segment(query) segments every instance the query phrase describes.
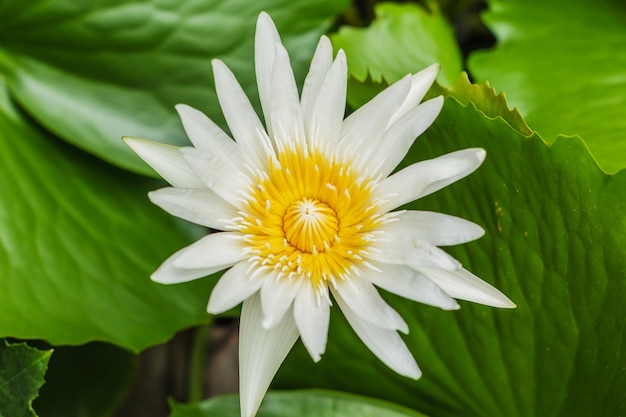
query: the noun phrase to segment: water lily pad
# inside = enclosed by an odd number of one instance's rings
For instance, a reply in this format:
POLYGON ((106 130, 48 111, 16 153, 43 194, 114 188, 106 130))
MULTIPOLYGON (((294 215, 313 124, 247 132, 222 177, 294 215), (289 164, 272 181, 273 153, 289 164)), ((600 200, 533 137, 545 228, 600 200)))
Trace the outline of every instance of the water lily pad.
POLYGON ((513 310, 502 310, 461 302, 462 309, 450 313, 387 295, 389 301, 407 321, 411 333, 404 338, 424 372, 417 382, 392 373, 361 344, 341 315, 334 308, 327 354, 315 365, 299 343, 277 376, 276 387, 320 387, 345 390, 392 401, 440 417, 519 416, 563 416, 620 415, 626 412, 623 388, 626 384, 626 353, 622 346, 626 334, 625 275, 626 217, 626 171, 610 176, 601 171, 580 139, 560 137, 550 147, 536 134, 527 136, 493 113, 507 114, 508 109, 478 111, 472 103, 460 104, 451 92, 436 123, 417 140, 404 163, 410 163, 467 147, 482 147, 488 151, 484 165, 469 177, 414 204, 410 207, 451 213, 478 223, 486 229, 486 235, 476 242, 446 249, 470 270, 502 290, 519 306, 513 310))
POLYGON ((612 0, 597 2, 590 0, 572 0, 565 4, 558 0, 547 0, 539 4, 522 0, 489 0, 489 10, 482 17, 497 39, 497 45, 493 50, 476 52, 470 56, 469 67, 477 80, 489 80, 497 90, 505 92, 511 105, 518 107, 528 124, 548 141, 560 134, 581 136, 602 168, 611 173, 626 166, 626 118, 623 113, 626 106, 626 27, 624 23, 625 10, 623 2, 612 0))
POLYGON ((164 183, 124 172, 73 148, 36 127, 14 106, 0 77, 0 187, 4 196, 0 201, 0 335, 28 339, 44 339, 53 344, 80 344, 95 340, 108 341, 136 351, 169 338, 178 330, 206 320, 206 299, 213 281, 209 279, 173 287, 163 286, 150 281, 149 275, 168 255, 189 243, 197 236, 198 230, 175 220, 150 203, 146 193, 164 183))
POLYGON ((226 2, 187 0, 182 4, 152 0, 110 0, 95 2, 77 2, 73 0, 36 0, 32 1, 4 0, 0 11, 0 72, 7 76, 11 93, 30 114, 52 132, 71 143, 112 163, 137 172, 152 172, 119 140, 123 135, 145 137, 175 144, 188 143, 173 107, 181 102, 200 108, 218 121, 222 119, 212 81, 211 58, 223 59, 238 76, 247 94, 257 97, 252 63, 255 20, 260 11, 265 10, 272 15, 289 49, 299 80, 303 77, 319 35, 327 29, 336 14, 348 4, 347 0, 316 0, 304 2, 233 0, 226 2))

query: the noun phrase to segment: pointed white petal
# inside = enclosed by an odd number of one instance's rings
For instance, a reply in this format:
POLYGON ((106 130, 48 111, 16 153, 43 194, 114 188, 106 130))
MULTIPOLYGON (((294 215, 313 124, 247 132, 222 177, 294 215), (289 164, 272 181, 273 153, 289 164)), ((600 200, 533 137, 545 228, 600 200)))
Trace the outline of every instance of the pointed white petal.
POLYGON ((407 76, 388 87, 363 106, 357 110, 344 120, 341 131, 340 150, 355 159, 364 160, 379 143, 387 127, 389 121, 394 112, 398 109, 409 91, 411 79, 407 76))
POLYGON ((396 331, 381 328, 362 318, 350 309, 347 303, 340 296, 335 295, 336 300, 349 323, 363 343, 384 363, 393 370, 399 374, 410 378, 417 379, 421 376, 421 372, 414 359, 404 342, 396 331))
POLYGON ((440 64, 434 64, 411 76, 411 87, 404 101, 400 107, 394 114, 389 122, 389 126, 413 109, 419 104, 435 80, 439 72, 440 68, 440 64))
POLYGON ((455 298, 474 302, 494 307, 507 308, 513 308, 517 306, 507 297, 497 289, 465 269, 461 269, 457 271, 446 271, 435 268, 418 268, 418 270, 426 275, 431 279, 448 294, 455 298))
POLYGON ((288 143, 304 144, 305 140, 303 120, 300 105, 297 86, 286 49, 280 44, 275 44, 275 55, 274 64, 272 69, 271 88, 271 112, 270 117, 273 130, 273 138, 279 150, 284 149, 288 143))
POLYGON ((268 330, 264 329, 261 324, 263 313, 259 294, 257 293, 243 302, 241 317, 239 349, 240 383, 240 404, 242 417, 253 417, 257 411, 264 395, 278 369, 297 339, 298 334, 293 317, 291 313, 286 314, 284 320, 276 326, 268 330))
POLYGON ((239 145, 234 141, 218 126, 205 115, 201 112, 189 106, 180 103, 176 108, 180 116, 187 134, 197 150, 204 151, 201 153, 212 155, 219 160, 224 162, 228 169, 239 171, 246 161, 242 160, 242 151, 239 145))
POLYGON ((217 94, 224 116, 232 134, 237 142, 245 160, 254 167, 259 168, 266 167, 269 156, 268 150, 270 146, 264 133, 265 129, 254 110, 248 98, 237 81, 234 75, 221 60, 212 60, 217 94))
POLYGON ((381 226, 381 230, 390 231, 408 236, 416 240, 425 241, 436 246, 443 246, 460 244, 476 240, 484 235, 484 231, 480 226, 476 224, 461 218, 440 213, 425 211, 419 211, 409 210, 398 214, 395 218, 397 221, 391 222, 381 226))
POLYGON ((241 191, 246 190, 252 181, 236 166, 228 160, 221 159, 214 155, 194 148, 185 148, 180 151, 185 160, 205 186, 209 188, 224 200, 239 208, 243 205, 241 198, 241 191))
POLYGON ((289 280, 285 277, 280 277, 273 272, 268 274, 261 289, 261 299, 264 316, 262 325, 265 329, 269 329, 273 327, 283 320, 285 314, 291 306, 296 295, 302 283, 302 279, 297 279, 289 280))
POLYGON ((175 263, 178 258, 187 248, 183 248, 172 255, 151 275, 151 279, 156 282, 163 284, 175 284, 189 281, 204 277, 220 271, 230 267, 232 264, 215 265, 211 267, 203 268, 182 268, 175 266, 175 263))
POLYGON ((389 230, 380 235, 373 244, 368 256, 373 260, 385 263, 400 265, 437 267, 448 270, 455 270, 460 268, 461 264, 454 258, 442 250, 425 241, 415 239, 402 231, 389 230))
POLYGON ((311 63, 309 71, 304 82, 301 97, 301 104, 302 112, 304 119, 307 133, 310 129, 314 106, 317 101, 323 84, 327 74, 333 62, 333 50, 330 41, 326 36, 322 36, 318 44, 311 63))
POLYGON ((195 147, 202 150, 213 152, 217 147, 224 147, 229 149, 231 153, 236 155, 236 143, 218 126, 202 112, 190 106, 183 104, 179 104, 175 106, 187 135, 195 147))
POLYGON ((219 265, 233 264, 244 259, 244 246, 240 238, 241 234, 234 232, 220 232, 207 235, 189 246, 178 252, 178 257, 174 261, 175 267, 192 269, 201 268, 209 268, 219 265))
POLYGON ((187 188, 205 188, 204 184, 200 181, 185 161, 180 152, 180 148, 144 139, 129 137, 122 138, 128 146, 160 175, 164 179, 173 186, 187 188))
POLYGON ((377 286, 390 292, 411 300, 440 308, 444 310, 455 310, 460 308, 457 302, 446 293, 442 289, 426 276, 404 265, 394 265, 377 263, 375 266, 381 271, 372 271, 368 272, 368 278, 377 286))
POLYGON ((484 160, 486 154, 484 150, 479 148, 471 148, 450 153, 434 159, 419 162, 405 168, 382 181, 374 194, 386 201, 380 207, 380 211, 390 211, 404 204, 425 196, 434 192, 468 175, 478 168, 484 160))
MULTIPOLYGON (((441 96, 425 102, 406 114, 389 128, 385 133, 376 152, 371 155, 380 157, 384 154, 384 159, 380 163, 380 167, 379 171, 383 177, 387 177, 403 159, 409 150, 416 138, 422 134, 434 121, 440 112, 443 105, 443 97, 441 96)), ((379 161, 372 161, 373 164, 379 161)))
POLYGON ((271 106, 270 102, 271 92, 271 77, 274 60, 275 44, 281 42, 279 34, 270 16, 266 12, 261 12, 257 20, 255 39, 255 69, 258 92, 268 131, 271 138, 273 130, 270 122, 271 106))
POLYGON ((330 302, 328 295, 320 297, 313 287, 310 281, 306 280, 302 285, 294 301, 294 315, 297 327, 301 337, 302 342, 312 358, 316 362, 321 359, 321 355, 325 352, 328 335, 328 331, 330 316, 330 302))
POLYGON ((325 144, 331 144, 330 150, 334 150, 338 142, 345 111, 347 79, 347 65, 344 50, 340 50, 325 79, 312 110, 312 114, 305 116, 308 118, 307 135, 309 142, 319 149, 326 149, 325 144))
POLYGON ((238 216, 237 209, 208 189, 192 189, 168 187, 153 191, 148 194, 149 198, 153 203, 169 213, 175 216, 194 223, 215 229, 224 230, 229 226, 231 220, 238 216))
POLYGON ((404 333, 408 333, 408 326, 399 314, 390 306, 386 303, 372 284, 364 279, 363 275, 356 279, 350 280, 338 280, 334 288, 331 287, 331 291, 336 298, 338 293, 352 311, 360 317, 379 327, 391 330, 399 330, 404 333))
POLYGON ((232 265, 227 265, 211 268, 191 269, 175 267, 172 262, 162 264, 151 276, 151 279, 155 282, 162 284, 176 284, 190 281, 208 276, 231 266, 232 265))
POLYGON ((207 307, 207 311, 212 314, 220 314, 233 308, 258 291, 263 283, 263 276, 258 276, 252 277, 248 271, 250 264, 242 261, 236 264, 223 274, 212 290, 207 307))

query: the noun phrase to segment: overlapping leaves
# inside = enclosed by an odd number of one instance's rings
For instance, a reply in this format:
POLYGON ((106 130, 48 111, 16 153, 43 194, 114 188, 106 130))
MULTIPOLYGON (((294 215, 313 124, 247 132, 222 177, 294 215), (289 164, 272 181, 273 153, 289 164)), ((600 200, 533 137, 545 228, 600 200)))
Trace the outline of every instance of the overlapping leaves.
POLYGON ((489 0, 489 8, 482 17, 498 39, 494 50, 474 52, 469 62, 472 73, 478 80, 488 80, 500 91, 505 91, 511 104, 518 107, 530 126, 541 134, 545 140, 550 140, 558 134, 581 135, 602 167, 610 173, 626 166, 626 118, 623 111, 626 106, 626 23, 626 9, 620 0, 572 0, 565 4, 558 0, 537 2, 521 0, 489 0))
POLYGON ((409 322, 410 334, 405 339, 425 373, 418 382, 394 375, 361 345, 339 314, 333 315, 328 352, 319 364, 313 365, 300 348, 279 374, 279 386, 348 388, 357 393, 388 399, 437 416, 536 415, 564 416, 619 415, 626 411, 623 389, 626 383, 626 353, 622 345, 626 332, 626 308, 620 300, 626 297, 626 258, 622 250, 626 243, 626 173, 608 176, 599 169, 579 138, 558 138, 550 148, 538 136, 519 133, 500 117, 488 118, 471 104, 465 106, 448 97, 441 115, 427 133, 416 142, 407 159, 408 163, 467 147, 481 147, 487 150, 487 160, 476 174, 411 206, 417 208, 446 212, 475 221, 486 229, 486 236, 474 243, 448 249, 471 270, 502 290, 517 303, 518 309, 506 311, 465 303, 458 312, 445 312, 390 296, 389 300, 409 322))
POLYGON ((452 28, 435 3, 429 2, 429 9, 413 4, 379 3, 375 8, 376 18, 368 28, 342 27, 332 38, 335 49, 342 49, 346 52, 350 74, 348 103, 355 108, 361 103, 370 98, 387 86, 389 82, 394 82, 407 74, 426 67, 436 62, 441 64, 441 71, 437 79, 444 85, 452 84, 462 68, 460 49, 455 40, 452 28))
POLYGON ((427 10, 420 6, 412 4, 380 3, 376 5, 376 18, 368 28, 342 27, 332 38, 335 49, 341 48, 346 51, 350 74, 359 81, 365 81, 369 76, 375 83, 395 81, 408 73, 407 68, 424 68, 437 61, 443 66, 438 78, 443 84, 450 85, 462 69, 460 50, 455 40, 452 28, 435 3, 430 3, 431 10, 427 10))
POLYGON ((124 135, 145 137, 180 144, 187 142, 172 107, 181 102, 201 108, 217 120, 221 117, 212 80, 211 58, 221 58, 237 73, 244 88, 250 96, 255 97, 254 75, 250 68, 253 56, 254 23, 261 9, 271 13, 292 53, 293 62, 299 78, 303 76, 317 39, 331 22, 332 17, 347 5, 347 0, 320 0, 301 2, 274 0, 261 3, 248 0, 213 1, 189 0, 181 3, 149 0, 111 0, 96 2, 77 2, 73 0, 37 0, 26 3, 18 0, 4 0, 0 8, 0 71, 6 74, 11 92, 34 118, 60 137, 114 164, 139 172, 149 172, 145 165, 118 140, 124 135))
MULTIPOLYGON (((62 0, 23 3, 9 0, 0 5, 0 69, 6 76, 0 86, 1 233, 0 238, 0 332, 6 336, 46 338, 54 343, 81 343, 99 338, 136 350, 165 339, 177 330, 202 321, 211 279, 166 288, 149 283, 147 276, 163 258, 190 241, 193 233, 149 205, 144 192, 158 186, 109 166, 62 143, 38 127, 11 101, 11 95, 48 129, 88 151, 135 171, 146 171, 118 142, 122 133, 181 143, 182 135, 171 108, 178 100, 197 106, 220 118, 210 79, 209 57, 225 58, 249 92, 253 92, 251 27, 260 7, 247 1, 221 2, 190 1, 175 9, 149 0, 112 0, 90 5, 62 0)), ((444 312, 387 296, 411 326, 407 341, 425 373, 417 383, 394 375, 361 345, 340 315, 334 314, 327 356, 314 369, 303 348, 291 357, 279 377, 279 386, 332 387, 387 399, 439 416, 580 416, 625 414, 626 358, 622 342, 626 333, 626 261, 623 250, 626 245, 626 173, 607 176, 596 167, 580 139, 557 139, 550 148, 487 89, 458 84, 449 92, 443 114, 411 151, 407 163, 467 147, 481 146, 489 151, 486 164, 468 179, 417 203, 415 207, 458 215, 480 223, 488 232, 481 241, 449 250, 470 269, 501 289, 518 304, 518 310, 504 311, 464 303, 459 312, 444 312)), ((546 140, 558 133, 581 133, 606 167, 622 167, 623 77, 618 68, 624 57, 619 46, 586 54, 593 46, 619 44, 623 33, 616 3, 605 2, 599 8, 578 0, 569 7, 570 20, 554 12, 554 5, 535 15, 519 2, 506 5, 493 1, 492 25, 502 45, 492 63, 477 57, 472 68, 483 78, 488 64, 492 83, 506 92, 546 140), (500 82, 498 76, 517 73, 507 63, 530 75, 546 71, 537 85, 519 76, 500 82), (553 87, 563 80, 571 91, 553 87), (594 88, 583 89, 585 80, 592 80, 594 88), (570 79, 562 75, 580 68, 570 79), (573 27, 584 16, 586 24, 573 27)), ((300 78, 317 37, 345 2, 321 1, 311 2, 273 2, 264 5, 276 21, 291 52, 300 78)), ((353 75, 365 68, 389 81, 400 76, 383 65, 395 62, 395 72, 417 72, 422 61, 373 59, 367 54, 394 49, 389 39, 364 49, 358 37, 343 45, 348 55, 365 58, 351 70, 353 75)), ((381 22, 371 28, 372 33, 403 36, 412 28, 385 24, 416 18, 409 6, 382 6, 381 22)), ((294 412, 270 396, 268 416, 294 412)), ((232 401, 209 406, 233 413, 232 401)), ((184 416, 204 410, 178 409, 184 416)), ((351 104, 359 103, 352 89, 351 104)))

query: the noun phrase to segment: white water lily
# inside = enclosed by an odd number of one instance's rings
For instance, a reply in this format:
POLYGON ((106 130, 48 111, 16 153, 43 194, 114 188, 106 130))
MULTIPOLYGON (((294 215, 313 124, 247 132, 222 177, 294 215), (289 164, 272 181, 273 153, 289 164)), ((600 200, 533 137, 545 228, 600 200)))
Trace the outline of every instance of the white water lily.
POLYGON ((217 230, 169 257, 151 277, 156 282, 173 284, 196 279, 226 269, 211 293, 207 310, 219 315, 243 302, 240 332, 240 389, 242 417, 253 416, 282 361, 299 337, 315 362, 320 359, 326 348, 331 303, 333 298, 360 339, 380 360, 401 375, 419 379, 421 372, 398 332, 408 333, 408 326, 399 314, 383 300, 375 287, 446 310, 459 309, 455 298, 497 307, 515 307, 505 295, 466 270, 438 246, 459 244, 479 238, 485 232, 476 224, 448 215, 422 211, 393 211, 400 206, 434 192, 470 174, 485 160, 483 149, 467 149, 417 163, 392 174, 416 138, 432 124, 443 106, 442 96, 420 103, 439 71, 436 65, 396 82, 344 120, 347 72, 346 57, 341 49, 334 58, 329 39, 322 37, 315 53, 300 98, 287 53, 269 16, 262 12, 257 23, 255 53, 257 82, 265 121, 264 127, 233 74, 220 60, 213 61, 217 95, 234 141, 201 112, 184 105, 176 106, 193 147, 178 148, 140 139, 125 138, 130 147, 173 186, 149 193, 152 201, 173 215, 217 230))

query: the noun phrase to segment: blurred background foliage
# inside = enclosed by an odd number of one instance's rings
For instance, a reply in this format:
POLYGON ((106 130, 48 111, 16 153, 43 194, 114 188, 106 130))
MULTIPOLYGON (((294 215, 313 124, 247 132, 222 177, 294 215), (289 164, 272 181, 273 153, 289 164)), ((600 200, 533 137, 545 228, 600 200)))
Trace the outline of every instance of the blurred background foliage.
POLYGON ((145 193, 165 184, 120 141, 121 135, 134 135, 177 145, 188 143, 172 106, 180 102, 196 106, 225 128, 212 81, 211 58, 225 60, 259 110, 253 67, 254 22, 262 9, 273 17, 290 54, 298 82, 302 82, 319 35, 327 33, 349 61, 349 112, 398 78, 439 61, 443 69, 430 95, 445 94, 445 109, 432 128, 415 143, 404 165, 465 147, 484 147, 489 159, 474 175, 412 206, 458 215, 481 224, 488 232, 480 241, 448 250, 476 274, 493 283, 518 304, 517 310, 501 311, 463 302, 461 311, 445 312, 384 295, 409 323, 408 344, 425 373, 418 382, 394 375, 358 342, 340 314, 333 314, 327 355, 314 365, 299 344, 280 370, 274 388, 303 390, 269 395, 258 416, 324 415, 333 416, 626 416, 626 355, 622 341, 626 335, 626 181, 623 169, 626 163, 626 4, 617 0, 506 0, 449 0, 416 2, 248 0, 95 0, 2 0, 0 6, 0 335, 8 340, 0 348, 0 414, 14 416, 167 416, 234 416, 239 415, 235 397, 200 399, 236 390, 236 318, 209 318, 204 310, 215 276, 169 288, 152 283, 148 277, 164 258, 207 231, 172 219, 150 204, 145 193))

